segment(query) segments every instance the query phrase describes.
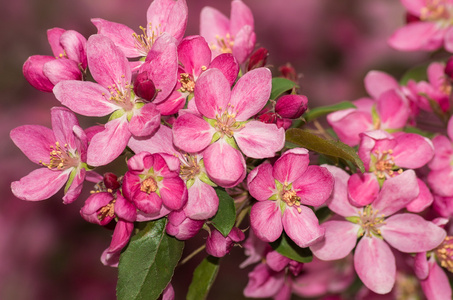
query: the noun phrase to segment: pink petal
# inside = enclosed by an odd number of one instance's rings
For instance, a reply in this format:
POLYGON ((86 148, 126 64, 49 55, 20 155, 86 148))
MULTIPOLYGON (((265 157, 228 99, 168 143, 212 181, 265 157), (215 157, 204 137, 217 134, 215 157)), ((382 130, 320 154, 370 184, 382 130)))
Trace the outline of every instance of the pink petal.
POLYGON ((422 10, 426 5, 426 1, 424 0, 401 0, 401 2, 406 9, 413 15, 419 17, 422 10))
POLYGON ((64 54, 64 49, 60 43, 60 38, 61 36, 66 30, 56 27, 55 28, 49 29, 47 31, 47 37, 53 53, 55 57, 59 57, 61 53, 63 56, 64 54))
POLYGON ((63 203, 65 204, 69 204, 75 201, 80 195, 82 191, 84 180, 85 182, 85 178, 86 170, 84 169, 79 169, 76 174, 69 188, 65 193, 64 197, 63 198, 63 203))
MULTIPOLYGON (((236 121, 245 121, 261 111, 261 110, 269 99, 272 86, 271 79, 272 81, 272 75, 269 69, 265 68, 258 68, 248 72, 239 79, 233 89, 230 100, 231 110, 236 111, 236 121)), ((197 107, 199 107, 198 102, 197 103, 197 107)))
POLYGON ((101 192, 95 193, 90 195, 85 202, 84 206, 81 208, 80 213, 81 215, 86 221, 103 226, 110 222, 112 218, 108 216, 101 221, 98 217, 98 210, 107 205, 114 199, 112 194, 107 192, 101 192))
POLYGON ((217 40, 216 36, 225 37, 227 33, 229 33, 230 22, 228 18, 216 9, 209 7, 205 7, 201 10, 200 17, 200 35, 204 37, 209 45, 217 45, 217 40))
POLYGON ((407 134, 401 134, 396 137, 397 144, 393 150, 394 161, 397 166, 405 168, 414 169, 419 168, 423 166, 429 162, 433 157, 434 153, 434 149, 433 145, 430 140, 417 134, 405 133, 407 134))
POLYGON ((53 107, 51 110, 52 127, 56 139, 62 146, 67 144, 71 150, 75 150, 77 148, 76 146, 75 135, 73 130, 75 126, 79 126, 79 123, 74 113, 67 108, 59 107, 53 107))
POLYGON ((450 183, 453 182, 453 166, 448 165, 442 169, 438 170, 434 170, 429 173, 427 180, 430 187, 434 193, 440 196, 445 197, 449 197, 453 196, 453 185, 450 183))
POLYGON ((225 54, 221 54, 214 58, 209 66, 209 68, 216 68, 218 69, 222 72, 229 82, 231 87, 234 84, 237 78, 239 70, 239 66, 235 58, 232 54, 228 53, 223 53, 225 54))
POLYGON ((251 26, 243 26, 237 34, 235 38, 232 52, 234 56, 237 60, 239 64, 243 64, 247 60, 249 56, 255 48, 256 36, 251 26))
POLYGON ((354 259, 354 263, 355 269, 359 277, 366 287, 378 294, 385 294, 390 292, 394 286, 396 274, 396 269, 395 258, 389 246, 382 239, 375 238, 363 237, 359 242, 356 248, 354 259))
POLYGON ((358 215, 358 209, 352 205, 350 203, 348 199, 347 183, 350 177, 345 171, 337 167, 329 165, 321 165, 326 168, 327 168, 334 178, 335 182, 333 190, 330 198, 327 203, 327 205, 331 210, 340 215, 345 217, 356 216, 358 215))
MULTIPOLYGON (((188 10, 187 5, 185 0, 156 0, 152 2, 147 11, 147 23, 156 26, 160 26, 164 32, 167 32, 179 41, 183 38, 185 32, 188 16, 188 10)), ((161 32, 157 33, 160 34, 161 32)))
POLYGON ((300 177, 306 172, 309 162, 309 153, 307 149, 301 148, 297 148, 286 151, 274 164, 273 177, 281 183, 291 183, 300 177))
POLYGON ((97 34, 103 35, 107 37, 112 40, 115 45, 119 47, 126 57, 132 58, 142 56, 146 56, 146 53, 142 53, 136 48, 133 36, 135 33, 132 29, 123 24, 112 22, 99 18, 94 18, 90 20, 96 27, 98 30, 97 34))
POLYGON ((55 146, 56 139, 51 129, 38 125, 24 125, 11 130, 10 136, 13 141, 18 148, 33 162, 38 164, 41 160, 45 163, 49 163, 50 157, 50 146, 55 146))
POLYGON ((194 91, 195 103, 200 113, 210 119, 215 119, 216 115, 220 115, 226 109, 230 99, 230 84, 221 71, 217 69, 207 69, 198 79, 194 91))
POLYGON ((249 174, 247 180, 247 186, 251 196, 255 198, 255 199, 259 201, 263 201, 269 199, 272 195, 276 193, 276 189, 275 182, 274 178, 272 174, 273 170, 271 163, 263 163, 257 167, 252 170, 249 174))
POLYGON ((319 222, 316 216, 313 211, 309 208, 302 205, 298 208, 302 211, 299 213, 297 209, 293 207, 287 207, 284 212, 282 219, 282 223, 285 231, 288 236, 299 246, 303 248, 313 245, 318 242, 323 238, 325 233, 325 229, 319 226, 319 222))
POLYGON ((234 137, 240 149, 247 156, 258 159, 276 156, 275 152, 279 151, 283 148, 285 141, 285 132, 283 128, 279 128, 274 124, 268 124, 258 121, 251 121, 246 123, 244 128, 239 131, 234 133, 234 137))
POLYGON ((204 152, 204 163, 208 176, 217 184, 223 187, 227 188, 235 186, 244 179, 246 174, 245 161, 242 153, 228 144, 222 139, 209 146, 204 152))
POLYGON ((257 237, 263 241, 268 242, 272 242, 276 240, 281 236, 283 229, 281 210, 275 201, 263 201, 261 202, 255 203, 252 207, 250 214, 250 223, 254 233, 257 237))
POLYGON ((452 299, 452 289, 449 280, 448 276, 446 275, 444 271, 437 263, 433 262, 431 265, 430 273, 426 280, 420 281, 420 284, 427 299, 432 300, 437 300, 452 299))
POLYGON ((447 132, 450 139, 451 140, 453 140, 453 119, 451 116, 450 118, 447 125, 447 132))
POLYGON ((360 226, 351 222, 343 221, 328 221, 320 225, 320 226, 325 229, 325 234, 324 239, 310 246, 310 249, 316 257, 322 260, 328 260, 326 261, 342 259, 351 253, 357 242, 357 236, 360 226))
POLYGON ((249 279, 248 283, 244 290, 244 296, 251 298, 266 298, 275 296, 276 294, 284 288, 285 280, 285 272, 276 272, 272 270, 265 264, 258 264, 248 275, 249 279))
POLYGON ((145 151, 152 153, 165 153, 173 155, 177 155, 178 151, 174 148, 172 140, 172 130, 168 127, 161 124, 156 133, 149 138, 144 139, 140 138, 136 138, 132 137, 129 141, 128 145, 135 153, 139 153, 145 151))
POLYGON ((359 144, 360 140, 359 134, 366 131, 373 129, 372 117, 370 112, 363 112, 356 109, 347 109, 332 113, 327 116, 327 120, 330 125, 338 136, 340 140, 350 146, 355 146, 359 144))
POLYGON ((204 220, 208 219, 212 217, 217 213, 219 202, 219 200, 214 188, 198 179, 196 179, 194 184, 188 189, 188 200, 184 210, 187 216, 188 217, 195 220, 204 220))
POLYGON ((433 170, 443 169, 445 166, 449 164, 453 157, 453 149, 451 140, 445 136, 441 135, 437 135, 439 136, 434 137, 432 141, 435 150, 435 154, 433 158, 429 163, 429 168, 433 170))
POLYGON ((417 197, 419 193, 418 183, 417 182, 415 172, 412 170, 406 170, 401 174, 385 180, 377 199, 372 205, 374 209, 378 210, 380 214, 387 216, 391 215, 403 208, 417 197))
POLYGON ((399 89, 399 84, 393 77, 388 74, 384 72, 374 70, 369 72, 368 72, 364 80, 365 87, 369 95, 374 99, 378 99, 381 94, 386 91, 395 89, 399 89))
POLYGON ((57 84, 53 90, 55 96, 61 103, 69 108, 73 111, 82 115, 89 116, 105 116, 120 108, 120 107, 108 100, 110 93, 107 89, 96 83, 85 81, 62 81, 57 84))
POLYGON ((426 221, 420 216, 413 214, 403 213, 405 214, 397 214, 390 217, 385 220, 385 225, 380 228, 384 239, 393 247, 402 252, 410 253, 415 252, 424 252, 432 250, 441 244, 445 238, 446 233, 443 229, 431 222, 426 221))
POLYGON ((415 254, 414 261, 414 271, 418 279, 423 280, 427 278, 429 274, 429 271, 430 267, 427 258, 427 253, 425 252, 420 252, 415 254))
POLYGON ((165 206, 171 210, 178 210, 182 208, 187 202, 188 193, 186 186, 183 181, 180 177, 176 177, 172 178, 164 178, 162 182, 163 187, 159 189, 161 195, 162 201, 165 206))
POLYGON ((248 6, 242 1, 238 0, 231 1, 230 27, 230 33, 235 37, 239 31, 245 26, 250 26, 253 32, 254 28, 254 20, 252 12, 248 6))
POLYGON ((410 212, 418 213, 423 211, 424 210, 432 204, 434 200, 433 196, 431 192, 424 182, 418 178, 417 179, 420 193, 419 194, 415 199, 406 206, 406 209, 410 212))
POLYGON ((144 137, 152 135, 159 128, 160 124, 160 113, 156 107, 153 103, 147 103, 139 110, 135 112, 130 121, 128 128, 132 135, 139 137, 144 137))
POLYGON ((113 234, 111 243, 109 247, 109 251, 111 252, 115 252, 119 251, 126 246, 129 241, 131 235, 134 228, 134 224, 130 222, 125 222, 121 220, 119 220, 116 226, 113 234))
POLYGON ((177 118, 173 126, 173 141, 175 146, 187 152, 194 153, 198 152, 204 149, 211 143, 212 137, 215 132, 214 128, 210 126, 208 122, 201 118, 194 115, 194 114, 189 113, 181 116, 177 118))
POLYGON ((124 198, 119 191, 116 195, 116 200, 114 208, 115 214, 121 219, 130 222, 135 222, 137 217, 137 210, 133 203, 124 198))
POLYGON ((305 173, 300 177, 293 182, 293 189, 301 199, 300 200, 301 204, 313 206, 317 207, 325 203, 328 199, 332 192, 334 185, 334 179, 330 172, 326 168, 317 166, 308 166, 305 173))
POLYGON ((78 63, 82 69, 87 69, 87 62, 86 45, 87 41, 86 38, 76 31, 72 30, 68 30, 62 34, 60 38, 60 43, 64 49, 66 54, 69 59, 78 63))
POLYGON ((379 193, 380 189, 379 183, 375 175, 371 173, 359 174, 357 173, 352 175, 348 181, 348 192, 349 200, 352 205, 359 207, 365 206, 373 202, 377 197, 379 193))
POLYGON ((288 265, 291 260, 291 259, 280 254, 276 251, 272 251, 266 254, 266 264, 273 270, 277 272, 283 271, 282 270, 288 265))
POLYGON ((197 77, 203 72, 202 67, 207 68, 211 61, 211 51, 206 41, 203 37, 199 36, 191 36, 184 38, 178 46, 178 59, 182 64, 185 72, 192 76, 197 77))
POLYGON ((438 38, 440 30, 435 22, 414 22, 408 24, 394 32, 392 36, 388 40, 389 45, 394 48, 401 51, 411 51, 420 50, 431 51, 440 48, 442 45, 442 39, 438 38))
POLYGON ((87 54, 90 71, 95 81, 105 87, 111 86, 112 87, 117 87, 121 90, 131 82, 131 70, 127 59, 123 52, 107 37, 102 35, 97 34, 92 36, 88 39, 87 46, 87 54))
MULTIPOLYGON (((166 116, 176 114, 180 111, 179 110, 183 109, 185 104, 186 104, 186 96, 182 93, 177 90, 174 90, 169 96, 166 100, 157 104, 157 107, 161 114, 161 115, 166 116)), ((190 101, 193 102, 195 101, 190 101)))
POLYGON ((109 121, 105 126, 105 130, 95 135, 92 140, 88 148, 87 163, 92 166, 98 166, 105 165, 111 162, 121 154, 125 148, 131 135, 130 131, 128 129, 128 123, 126 119, 126 114, 123 117, 109 121))
POLYGON ((51 81, 54 86, 59 82, 65 80, 82 80, 82 74, 77 62, 67 59, 54 59, 44 64, 42 70, 44 75, 51 81))
POLYGON ((56 194, 61 189, 68 179, 71 169, 63 171, 57 171, 46 168, 40 168, 33 171, 18 181, 11 182, 11 188, 14 195, 18 198, 29 201, 38 201, 47 199, 56 194))
POLYGON ((43 70, 43 66, 48 62, 56 60, 54 57, 48 56, 39 55, 35 55, 29 57, 26 61, 23 66, 23 72, 24 76, 29 83, 35 88, 41 91, 47 92, 51 92, 54 86, 54 84, 44 75, 43 70))
POLYGON ((381 128, 386 129, 396 129, 401 128, 405 126, 409 116, 410 112, 408 105, 401 95, 394 90, 390 90, 381 94, 377 100, 377 104, 376 109, 380 117, 381 123, 381 128))

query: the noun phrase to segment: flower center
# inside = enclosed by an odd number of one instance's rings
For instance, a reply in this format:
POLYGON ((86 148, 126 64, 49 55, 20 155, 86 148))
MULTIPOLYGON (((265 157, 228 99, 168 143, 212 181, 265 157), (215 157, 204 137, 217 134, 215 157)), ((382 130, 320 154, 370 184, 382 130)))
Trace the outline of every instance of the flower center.
POLYGON ((123 82, 118 82, 118 85, 111 86, 107 86, 108 89, 110 93, 110 97, 107 97, 103 94, 104 97, 109 101, 113 102, 118 105, 122 107, 125 111, 129 111, 133 109, 134 106, 131 97, 131 91, 134 87, 128 83, 124 82, 125 75, 120 76, 122 77, 123 82))
POLYGON ((149 177, 142 181, 140 189, 141 191, 146 193, 149 194, 157 191, 157 184, 154 178, 150 177, 149 177))
MULTIPOLYGON (((393 151, 394 150, 391 149, 382 151, 378 150, 374 150, 374 156, 376 160, 374 166, 374 174, 380 179, 384 179, 387 177, 393 177, 396 175, 394 169, 395 165, 394 160, 393 151)), ((402 171, 403 170, 399 169, 396 173, 401 175, 402 171)))
POLYGON ((58 140, 54 146, 50 145, 50 160, 48 164, 44 163, 41 160, 40 163, 41 164, 49 169, 64 170, 69 168, 78 166, 79 162, 79 159, 71 156, 68 149, 68 145, 66 143, 62 148, 58 140))
POLYGON ((359 211, 359 225, 361 226, 361 230, 360 235, 362 236, 364 235, 368 237, 372 237, 371 234, 373 234, 376 236, 381 235, 380 227, 385 224, 385 215, 378 216, 378 210, 374 210, 369 204, 363 211, 359 211))
POLYGON ((221 138, 225 135, 229 137, 233 137, 235 131, 242 129, 245 125, 235 121, 235 114, 232 115, 225 111, 220 116, 216 114, 216 121, 215 126, 214 126, 217 131, 217 132, 221 133, 221 138))
POLYGON ((97 216, 100 221, 103 221, 106 217, 113 218, 114 216, 114 207, 116 200, 112 200, 111 202, 100 209, 99 208, 98 215, 99 216, 97 216))
POLYGON ((420 14, 420 19, 423 21, 436 21, 443 20, 449 22, 450 16, 451 7, 443 0, 432 0, 430 1, 428 0, 426 6, 421 9, 420 14))
MULTIPOLYGON (((149 27, 151 34, 152 35, 148 35, 147 30, 146 28, 141 26, 139 27, 143 33, 141 34, 133 33, 132 35, 134 39, 135 48, 139 50, 141 52, 142 56, 147 56, 147 55, 155 41, 160 34, 160 30, 157 31, 157 35, 155 31, 154 31, 151 23, 149 23, 148 27, 149 27)), ((156 30, 160 28, 160 24, 156 29, 156 30)))
POLYGON ((195 87, 195 83, 189 74, 185 73, 181 73, 180 76, 179 82, 181 83, 181 92, 187 92, 191 93, 193 92, 195 87))
POLYGON ((285 188, 281 195, 281 199, 290 207, 295 206, 298 212, 301 213, 300 205, 301 205, 300 201, 300 197, 298 196, 297 195, 295 191, 291 189, 289 190, 285 190, 286 188, 285 186, 285 188))
POLYGON ((184 157, 185 159, 180 166, 180 175, 183 180, 186 181, 190 180, 194 178, 200 173, 201 169, 199 165, 198 164, 196 156, 192 156, 188 154, 185 154, 184 157))
POLYGON ((442 267, 453 273, 453 237, 451 236, 447 236, 441 245, 440 245, 435 249, 435 253, 442 267))
POLYGON ((226 38, 221 37, 218 35, 216 35, 217 45, 213 44, 210 46, 211 50, 217 50, 221 52, 222 53, 231 53, 233 52, 232 49, 234 45, 234 37, 232 37, 228 32, 225 37, 226 38))

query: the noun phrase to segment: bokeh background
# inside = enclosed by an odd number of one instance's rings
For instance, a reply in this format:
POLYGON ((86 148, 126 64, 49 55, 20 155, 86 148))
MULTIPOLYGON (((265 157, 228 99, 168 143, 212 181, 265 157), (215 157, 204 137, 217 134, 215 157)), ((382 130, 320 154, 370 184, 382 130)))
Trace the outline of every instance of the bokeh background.
MULTIPOLYGON (((70 205, 62 204, 61 193, 49 200, 34 203, 16 199, 11 193, 9 184, 37 168, 13 144, 9 138, 10 129, 25 124, 38 124, 50 127, 50 108, 59 104, 52 94, 35 91, 22 76, 22 65, 29 56, 37 54, 52 55, 46 36, 46 30, 55 27, 77 30, 86 37, 97 32, 89 19, 97 17, 125 24, 134 29, 146 23, 145 12, 151 1, 125 0, 19 0, 11 1, 1 0, 0 25, 0 172, 0 299, 114 299, 117 270, 101 265, 99 257, 110 242, 111 231, 85 222, 78 213, 91 187, 87 184, 81 199, 70 205)), ((308 96, 310 108, 346 100, 353 100, 365 95, 362 79, 370 69, 384 70, 399 78, 409 66, 422 63, 429 58, 426 53, 400 53, 387 47, 386 40, 393 31, 404 23, 404 11, 399 2, 394 0, 243 0, 254 12, 258 46, 266 47, 270 53, 268 64, 277 76, 279 66, 290 62, 300 75, 301 92, 308 96)), ((253 267, 240 271, 238 265, 244 258, 242 249, 236 248, 223 260, 220 273, 209 299, 241 299, 243 289, 247 282, 247 274, 253 267)), ((230 1, 188 0, 189 19, 186 36, 199 33, 199 14, 202 7, 209 5, 217 8, 229 16, 230 1)), ((195 266, 205 255, 200 253, 191 263, 177 269, 174 283, 177 294, 175 299, 184 299, 195 266)), ((203 243, 203 235, 187 245, 185 255, 203 243)), ((90 120, 81 118, 81 124, 92 125, 90 120)))

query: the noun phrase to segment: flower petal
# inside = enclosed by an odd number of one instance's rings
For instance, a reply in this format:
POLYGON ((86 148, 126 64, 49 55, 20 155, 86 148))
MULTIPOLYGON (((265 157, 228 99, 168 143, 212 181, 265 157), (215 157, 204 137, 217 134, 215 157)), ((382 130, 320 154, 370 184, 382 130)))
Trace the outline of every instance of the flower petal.
POLYGON ((217 115, 221 115, 222 112, 228 108, 227 105, 229 103, 231 91, 230 90, 230 85, 228 81, 220 70, 214 68, 206 70, 198 79, 194 91, 195 103, 200 113, 210 119, 215 119, 217 115))
POLYGON ((184 38, 178 46, 178 58, 184 67, 184 72, 197 78, 202 72, 202 67, 207 68, 211 61, 211 51, 206 41, 203 37, 199 36, 190 36, 185 38, 184 38))
POLYGON ((306 172, 300 177, 293 182, 293 188, 296 192, 300 199, 301 204, 313 206, 317 207, 325 203, 331 194, 334 186, 334 180, 332 175, 326 168, 318 166, 308 166, 306 172))
POLYGON ((66 59, 54 59, 44 64, 42 70, 44 75, 51 81, 54 86, 59 82, 65 80, 82 80, 82 73, 79 68, 78 63, 72 60, 66 59))
POLYGON ((428 276, 425 280, 421 280, 420 284, 425 295, 429 300, 435 300, 452 299, 452 289, 450 284, 449 279, 442 268, 434 262, 432 261, 430 271, 428 276))
POLYGON ((134 112, 134 114, 130 120, 128 128, 132 135, 139 137, 146 137, 151 135, 156 132, 160 125, 160 112, 153 103, 147 103, 140 109, 134 112))
POLYGON ((381 71, 371 70, 373 71, 368 72, 364 80, 365 87, 368 93, 372 98, 377 99, 383 92, 394 89, 399 89, 399 83, 393 77, 386 73, 381 71))
POLYGON ((325 229, 319 226, 319 222, 316 216, 313 211, 309 208, 305 206, 301 205, 298 209, 302 210, 300 212, 294 207, 287 207, 284 212, 282 219, 282 223, 285 231, 288 236, 299 246, 303 248, 310 246, 318 242, 323 238, 325 233, 325 229))
POLYGON ((188 189, 188 200, 186 205, 184 211, 189 218, 196 220, 205 220, 210 218, 214 216, 217 212, 219 204, 219 200, 214 188, 198 179, 196 179, 194 184, 188 189))
POLYGON ((377 197, 379 193, 380 189, 379 183, 376 177, 373 173, 369 173, 361 174, 355 173, 349 178, 348 183, 348 192, 349 200, 352 205, 359 207, 365 206, 373 202, 377 197))
POLYGON ((258 159, 276 156, 275 152, 279 151, 283 148, 285 141, 285 132, 283 128, 279 128, 274 124, 268 124, 258 121, 251 121, 246 124, 244 128, 239 131, 234 133, 234 137, 241 151, 247 156, 258 159))
POLYGON ((210 126, 210 124, 203 119, 191 113, 187 113, 178 117, 173 125, 173 141, 175 146, 187 152, 194 153, 201 151, 211 144, 212 136, 213 136, 215 132, 214 128, 210 126))
POLYGON ((275 201, 264 201, 256 203, 252 206, 250 214, 250 223, 254 233, 257 237, 263 241, 268 242, 272 242, 276 240, 281 236, 283 229, 281 211, 279 207, 275 201))
POLYGON ((296 148, 287 151, 275 162, 273 172, 273 177, 281 183, 292 183, 303 175, 307 169, 309 163, 309 159, 308 150, 303 148, 296 148))
POLYGON ((46 127, 38 125, 24 125, 13 129, 10 133, 10 136, 16 146, 33 162, 39 164, 41 161, 45 163, 49 163, 50 157, 51 146, 55 146, 56 139, 52 130, 46 127))
POLYGON ((263 201, 269 199, 272 195, 276 193, 276 189, 275 182, 274 178, 272 174, 273 169, 271 163, 263 163, 257 167, 252 170, 249 174, 247 180, 247 185, 250 195, 259 201, 263 201))
POLYGON ((166 178, 164 177, 161 188, 159 188, 159 192, 160 192, 163 204, 168 208, 172 210, 178 210, 182 208, 187 202, 188 193, 186 186, 183 181, 180 177, 166 178))
POLYGON ((335 182, 333 190, 331 196, 327 202, 327 206, 333 211, 338 214, 345 217, 356 216, 358 215, 358 209, 351 204, 348 199, 347 183, 350 177, 345 171, 337 167, 329 165, 322 165, 323 167, 327 168, 334 178, 335 182))
POLYGON ((232 54, 228 53, 223 53, 225 54, 221 54, 214 58, 209 66, 209 68, 216 68, 220 70, 224 75, 227 79, 231 86, 234 84, 238 75, 239 70, 239 66, 236 60, 232 54))
POLYGON ((48 62, 55 60, 55 58, 50 56, 35 55, 29 57, 25 62, 23 66, 23 72, 24 76, 29 83, 35 88, 41 91, 47 92, 51 92, 54 86, 54 84, 44 75, 43 70, 43 66, 48 62))

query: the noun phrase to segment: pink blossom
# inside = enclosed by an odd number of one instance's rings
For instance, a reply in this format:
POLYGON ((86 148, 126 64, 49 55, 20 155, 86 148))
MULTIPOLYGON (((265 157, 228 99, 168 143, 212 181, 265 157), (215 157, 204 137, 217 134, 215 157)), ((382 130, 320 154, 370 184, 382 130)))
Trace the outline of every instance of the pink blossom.
POLYGON ((206 244, 206 252, 210 255, 217 257, 222 257, 229 253, 234 244, 240 242, 245 239, 244 233, 238 228, 234 226, 226 238, 216 229, 212 229, 207 239, 206 244))
POLYGON ((230 84, 221 71, 214 68, 206 71, 199 77, 194 92, 196 105, 201 116, 190 113, 180 115, 175 122, 173 128, 173 141, 175 146, 189 153, 197 153, 203 151, 203 158, 207 173, 214 182, 223 187, 233 187, 245 178, 245 160, 239 149, 248 157, 257 158, 271 157, 284 146, 284 132, 282 128, 278 129, 274 124, 266 124, 256 121, 247 121, 261 110, 269 98, 271 87, 271 72, 265 68, 257 68, 247 73, 238 80, 232 91, 230 89, 230 84))
POLYGON ((251 226, 256 236, 266 242, 273 242, 281 236, 283 230, 299 247, 305 247, 315 244, 324 236, 324 229, 319 226, 318 220, 310 206, 320 206, 326 201, 332 192, 333 184, 333 178, 327 169, 319 166, 309 166, 308 150, 301 148, 286 151, 273 165, 267 163, 261 164, 250 173, 247 180, 250 194, 258 201, 251 209, 250 218, 251 226))
MULTIPOLYGON (((154 103, 148 102, 135 96, 132 92, 132 74, 128 61, 120 49, 113 44, 107 37, 100 35, 94 35, 89 38, 87 47, 88 63, 93 78, 99 83, 75 81, 67 81, 61 82, 54 87, 54 94, 60 102, 79 114, 90 116, 103 116, 113 113, 105 126, 104 130, 94 136, 89 146, 87 161, 89 165, 97 166, 104 165, 112 161, 121 154, 131 136, 149 136, 156 131, 160 123, 160 114, 154 103)), ((156 53, 152 52, 153 59, 147 60, 143 66, 143 71, 146 72, 160 91, 153 101, 158 102, 163 101, 169 94, 175 85, 177 68, 176 55, 176 45, 164 35, 155 42, 156 53), (160 53, 165 44, 166 50, 160 53), (165 67, 160 66, 165 62, 165 67), (154 79, 160 76, 160 80, 154 79), (156 68, 152 68, 155 64, 156 68)))
POLYGON ((146 57, 156 41, 163 33, 167 33, 178 41, 180 41, 184 35, 187 23, 188 15, 187 5, 185 0, 154 0, 150 5, 147 11, 147 23, 145 27, 140 27, 143 33, 137 34, 132 29, 125 25, 97 18, 92 19, 92 23, 97 27, 98 33, 108 37, 124 52, 125 56, 129 58, 140 57, 146 57))
POLYGON ((296 119, 302 116, 303 113, 307 110, 308 106, 307 107, 308 100, 306 96, 302 95, 285 95, 276 100, 278 102, 272 102, 270 107, 265 107, 256 118, 265 123, 272 123, 276 124, 278 128, 282 128, 287 129, 292 125, 292 119, 296 119))
POLYGON ((359 277, 368 288, 377 294, 385 294, 390 292, 395 282, 396 271, 395 258, 389 245, 402 252, 407 253, 418 252, 422 249, 428 251, 437 247, 444 239, 446 235, 445 231, 434 224, 425 220, 418 215, 406 213, 396 213, 416 198, 419 192, 415 174, 413 170, 407 170, 400 175, 387 179, 383 184, 376 199, 370 204, 361 208, 353 207, 348 200, 348 191, 347 182, 350 176, 344 171, 334 166, 326 166, 335 178, 335 187, 328 208, 347 219, 345 221, 335 220, 330 220, 320 225, 326 230, 324 240, 310 247, 315 256, 323 260, 331 260, 340 259, 347 256, 357 244, 354 256, 354 266, 359 277), (357 237, 363 237, 357 242, 357 237))
POLYGON ((52 28, 47 31, 47 35, 54 57, 50 56, 36 55, 29 57, 23 66, 23 73, 28 82, 34 87, 39 90, 47 92, 51 92, 54 86, 59 82, 65 80, 81 80, 85 77, 85 73, 87 68, 86 38, 76 31, 70 30, 66 30, 59 28, 52 28))
POLYGON ((47 199, 54 195, 66 184, 64 191, 66 195, 62 198, 64 203, 71 203, 77 199, 81 192, 83 183, 89 170, 86 163, 87 153, 87 146, 88 140, 84 131, 80 127, 76 117, 72 112, 65 108, 55 107, 51 109, 52 129, 37 125, 24 125, 16 128, 11 131, 10 136, 13 141, 32 162, 42 165, 43 167, 32 172, 18 181, 12 182, 11 187, 12 191, 15 196, 23 200, 36 201, 47 199))
POLYGON ((254 30, 254 21, 252 11, 240 0, 233 0, 231 3, 231 10, 230 19, 217 10, 211 7, 204 7, 201 12, 200 17, 200 35, 204 37, 208 43, 215 57, 222 53, 232 53, 237 60, 239 64, 243 64, 252 52, 255 46, 256 36, 254 30))
POLYGON ((405 51, 411 51, 420 50, 431 51, 436 50, 444 46, 447 51, 453 52, 453 33, 450 21, 452 17, 451 13, 453 5, 452 0, 444 0, 440 1, 434 0, 419 1, 413 0, 401 0, 402 3, 410 14, 418 19, 397 30, 388 40, 389 45, 398 50, 405 51))
POLYGON ((427 111, 433 111, 432 105, 435 103, 439 106, 441 112, 447 112, 450 107, 449 99, 451 94, 451 85, 450 78, 446 75, 445 70, 445 64, 438 62, 434 62, 429 65, 427 70, 428 82, 424 81, 417 82, 417 91, 420 95, 421 107, 427 111))

